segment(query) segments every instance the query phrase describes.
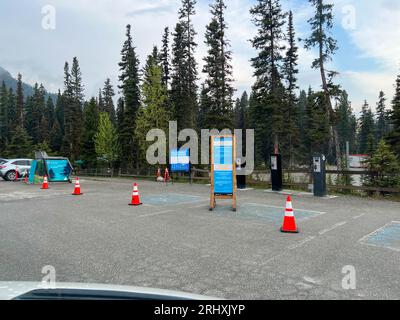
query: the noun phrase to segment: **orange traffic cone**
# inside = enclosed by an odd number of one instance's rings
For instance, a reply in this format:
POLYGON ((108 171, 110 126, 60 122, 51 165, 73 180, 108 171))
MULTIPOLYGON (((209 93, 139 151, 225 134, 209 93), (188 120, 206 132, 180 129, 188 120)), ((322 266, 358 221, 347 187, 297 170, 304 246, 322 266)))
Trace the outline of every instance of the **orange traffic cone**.
POLYGON ((133 187, 132 198, 132 200, 130 204, 128 205, 133 206, 139 206, 143 204, 140 201, 139 193, 138 189, 138 185, 135 183, 133 187))
POLYGON ((296 225, 293 209, 292 205, 292 201, 290 196, 288 196, 286 203, 285 215, 282 228, 281 227, 281 232, 286 233, 297 233, 299 232, 296 225))
POLYGON ((49 189, 48 181, 47 176, 44 176, 44 178, 43 182, 42 187, 41 189, 45 190, 49 189))
POLYGON ((168 182, 170 181, 170 177, 168 168, 166 168, 165 171, 164 178, 164 182, 168 182))
POLYGON ((82 195, 80 185, 79 178, 76 178, 75 186, 74 189, 74 193, 73 191, 72 195, 77 196, 82 195))

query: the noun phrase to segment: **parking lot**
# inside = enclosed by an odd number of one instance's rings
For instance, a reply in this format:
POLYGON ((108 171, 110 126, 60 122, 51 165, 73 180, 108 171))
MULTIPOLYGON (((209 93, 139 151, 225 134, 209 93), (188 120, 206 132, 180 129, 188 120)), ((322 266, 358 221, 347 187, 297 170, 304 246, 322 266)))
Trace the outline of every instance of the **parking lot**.
POLYGON ((81 178, 83 196, 72 197, 72 184, 51 184, 49 190, 40 190, 40 185, 33 186, 11 182, 0 181, 0 281, 40 281, 42 266, 51 265, 56 269, 57 282, 70 282, 109 283, 169 289, 233 299, 400 299, 400 203, 372 200, 353 197, 341 197, 330 199, 315 198, 307 195, 293 195, 294 212, 300 229, 300 234, 284 234, 279 232, 284 212, 286 196, 260 190, 238 191, 238 211, 230 211, 229 202, 217 201, 217 210, 209 212, 209 187, 204 185, 166 184, 147 181, 120 179, 97 179, 81 178), (353 266, 356 272, 356 289, 345 290, 341 283, 346 274, 341 272, 345 266, 353 266), (133 182, 138 182, 142 206, 129 207, 133 182))

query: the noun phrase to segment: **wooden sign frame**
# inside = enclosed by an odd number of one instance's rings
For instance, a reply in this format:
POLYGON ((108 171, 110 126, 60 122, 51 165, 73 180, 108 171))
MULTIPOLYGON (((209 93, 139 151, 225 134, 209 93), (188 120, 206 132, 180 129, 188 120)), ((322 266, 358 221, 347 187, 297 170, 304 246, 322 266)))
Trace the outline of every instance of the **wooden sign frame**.
POLYGON ((236 139, 235 135, 219 135, 210 137, 211 163, 211 183, 210 206, 210 211, 214 210, 216 206, 216 200, 219 199, 224 200, 228 200, 232 199, 232 210, 235 211, 237 210, 237 195, 236 172, 236 161, 235 163, 236 155, 236 139), (215 194, 215 190, 214 161, 214 143, 216 138, 232 138, 232 176, 233 174, 232 180, 233 184, 232 188, 233 192, 232 195, 228 194, 222 195, 215 194))

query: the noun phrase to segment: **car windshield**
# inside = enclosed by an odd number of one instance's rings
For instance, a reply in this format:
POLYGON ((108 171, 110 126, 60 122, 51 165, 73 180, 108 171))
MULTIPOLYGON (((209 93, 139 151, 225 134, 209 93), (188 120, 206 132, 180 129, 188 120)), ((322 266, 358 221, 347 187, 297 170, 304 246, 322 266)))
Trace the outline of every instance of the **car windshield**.
POLYGON ((369 1, 299 0, 123 0, 26 1, 0 0, 0 299, 11 297, 5 292, 17 290, 22 298, 79 295, 110 297, 126 297, 126 291, 143 297, 215 298, 239 300, 288 299, 400 299, 400 40, 400 2, 392 0, 369 1))

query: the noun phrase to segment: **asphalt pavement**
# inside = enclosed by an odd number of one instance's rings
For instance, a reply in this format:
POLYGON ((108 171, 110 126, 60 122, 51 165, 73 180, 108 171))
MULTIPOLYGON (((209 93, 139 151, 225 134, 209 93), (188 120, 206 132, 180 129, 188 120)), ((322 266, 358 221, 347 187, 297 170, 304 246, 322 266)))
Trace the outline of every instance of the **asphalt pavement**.
POLYGON ((285 196, 261 190, 238 191, 238 212, 231 212, 229 201, 218 201, 215 212, 208 211, 209 187, 204 185, 168 184, 137 180, 81 178, 83 196, 71 196, 74 186, 70 184, 51 184, 49 190, 40 190, 40 186, 33 186, 11 182, 0 182, 0 281, 42 281, 42 267, 48 265, 55 266, 57 281, 130 285, 175 290, 230 299, 400 299, 400 203, 365 199, 355 197, 341 197, 330 199, 321 199, 306 195, 293 196, 294 211, 300 231, 298 234, 284 234, 279 231, 284 212, 285 196), (143 205, 138 207, 127 206, 131 199, 133 181, 137 182, 143 205))

